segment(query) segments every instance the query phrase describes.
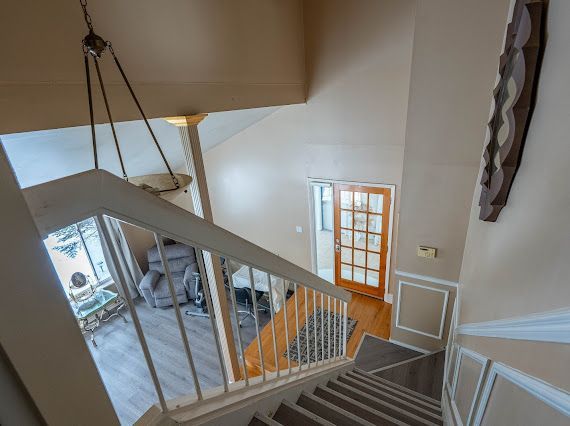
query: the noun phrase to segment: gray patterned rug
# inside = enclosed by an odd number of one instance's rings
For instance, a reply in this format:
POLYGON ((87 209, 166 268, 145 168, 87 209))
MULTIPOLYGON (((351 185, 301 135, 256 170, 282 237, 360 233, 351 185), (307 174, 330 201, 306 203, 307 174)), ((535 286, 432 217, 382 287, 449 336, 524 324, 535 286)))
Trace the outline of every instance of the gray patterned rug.
MULTIPOLYGON (((342 316, 336 313, 336 335, 333 336, 334 332, 335 313, 330 312, 330 319, 331 323, 330 330, 330 340, 328 335, 329 311, 318 307, 315 313, 309 316, 308 332, 309 342, 309 356, 310 362, 313 362, 322 360, 322 347, 323 321, 324 323, 324 351, 325 359, 328 359, 329 349, 329 342, 331 358, 334 354, 334 345, 336 340, 337 355, 340 355, 342 343, 341 335, 342 325, 342 316), (315 318, 317 329, 317 349, 315 355, 315 318)), ((307 363, 307 326, 304 322, 302 327, 299 331, 300 350, 301 354, 301 364, 307 363)), ((289 346, 289 351, 291 360, 298 362, 297 336, 295 336, 289 346)), ((356 326, 358 321, 348 317, 347 326, 347 341, 349 340, 356 326)), ((282 355, 287 359, 287 351, 282 355)))

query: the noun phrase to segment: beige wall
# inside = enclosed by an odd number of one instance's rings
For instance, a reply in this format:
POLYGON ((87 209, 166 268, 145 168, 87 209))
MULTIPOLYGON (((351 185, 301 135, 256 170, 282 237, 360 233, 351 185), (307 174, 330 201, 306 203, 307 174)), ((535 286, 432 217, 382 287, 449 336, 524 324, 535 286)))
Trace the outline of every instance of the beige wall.
MULTIPOLYGON (((493 87, 508 9, 508 0, 485 0, 469 2, 459 2, 455 0, 419 0, 417 6, 403 170, 398 245, 397 270, 421 275, 429 282, 434 278, 457 282, 459 277, 474 185, 479 167, 493 87), (418 258, 415 252, 418 245, 437 247, 437 257, 433 259, 418 258)), ((392 337, 405 343, 428 349, 444 346, 444 342, 395 328, 395 308, 392 318, 392 337)), ((417 299, 408 298, 408 303, 418 306, 425 302, 419 291, 417 299)), ((449 326, 451 310, 447 316, 446 330, 449 326)))
POLYGON ((475 180, 478 172, 495 77, 507 14, 508 0, 484 0, 473 2, 458 2, 454 0, 419 0, 417 9, 404 160, 400 221, 398 270, 458 281, 475 180), (432 260, 416 257, 416 247, 419 243, 438 248, 437 258, 432 260))
MULTIPOLYGON (((302 16, 301 0, 244 0, 237 2, 221 0, 172 0, 167 4, 149 0, 101 0, 89 2, 89 9, 97 33, 110 40, 149 117, 157 117, 302 102, 305 98, 302 16)), ((0 18, 0 39, 4 41, 2 66, 0 70, 0 134, 24 131, 84 125, 89 121, 81 41, 87 32, 79 4, 75 1, 54 1, 10 0, 3 3, 0 18)), ((107 52, 102 61, 102 70, 115 121, 122 121, 140 118, 111 59, 107 52)), ((98 122, 107 122, 98 88, 94 87, 98 122)), ((97 80, 92 69, 92 80, 97 80)))
POLYGON ((373 1, 307 0, 304 5, 306 62, 309 87, 307 104, 284 107, 204 155, 209 188, 216 223, 307 269, 311 268, 309 221, 308 177, 394 184, 400 188, 413 30, 414 1, 399 1, 395 0, 373 1), (303 234, 296 233, 295 225, 303 226, 303 234))
MULTIPOLYGON (((479 190, 478 186, 474 195, 464 258, 461 273, 461 306, 459 323, 471 323, 512 317, 570 306, 570 287, 568 283, 570 268, 568 253, 570 249, 570 223, 568 219, 570 210, 570 146, 568 142, 570 105, 570 88, 567 77, 570 72, 570 57, 567 52, 570 41, 570 27, 566 24, 570 18, 570 3, 562 0, 550 1, 548 13, 548 37, 538 90, 537 101, 523 152, 520 168, 517 174, 506 206, 502 211, 496 223, 489 223, 478 220, 479 209, 477 205, 479 190)), ((568 373, 569 345, 529 342, 503 342, 499 340, 466 337, 465 345, 508 364, 566 389, 570 389, 570 377, 568 373), (537 359, 549 361, 540 366, 535 363, 537 359)))
POLYGON ((511 382, 499 376, 494 384, 489 403, 487 407, 481 423, 484 426, 504 425, 508 424, 512 425, 531 426, 537 425, 560 426, 568 425, 569 421, 568 417, 554 409, 511 382))

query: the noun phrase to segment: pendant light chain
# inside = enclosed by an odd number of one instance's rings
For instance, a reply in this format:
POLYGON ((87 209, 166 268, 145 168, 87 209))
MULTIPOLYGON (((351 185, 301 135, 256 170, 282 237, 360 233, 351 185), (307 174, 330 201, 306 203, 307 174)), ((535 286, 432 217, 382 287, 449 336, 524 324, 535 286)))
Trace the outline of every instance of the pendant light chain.
POLYGON ((175 190, 180 188, 180 183, 174 174, 141 106, 139 101, 114 51, 112 44, 94 33, 91 17, 87 10, 87 0, 80 0, 80 4, 82 8, 85 21, 89 30, 88 34, 83 40, 83 47, 90 115, 93 150, 95 168, 99 169, 94 120, 92 92, 88 57, 92 56, 93 58, 104 102, 120 164, 124 179, 128 181, 128 176, 126 172, 116 132, 99 65, 99 60, 106 49, 108 49, 113 57, 115 63, 143 119, 157 149, 166 167, 175 187, 170 189, 160 190, 162 192, 175 190))

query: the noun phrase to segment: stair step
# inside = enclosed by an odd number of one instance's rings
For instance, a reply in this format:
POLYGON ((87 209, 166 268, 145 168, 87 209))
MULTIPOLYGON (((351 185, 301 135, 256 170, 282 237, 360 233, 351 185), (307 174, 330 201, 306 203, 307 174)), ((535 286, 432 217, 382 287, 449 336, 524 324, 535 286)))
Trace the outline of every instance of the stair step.
POLYGON ((266 425, 273 426, 283 426, 278 422, 261 413, 257 412, 256 412, 249 424, 249 426, 268 426, 266 425))
POLYGON ((443 420, 441 416, 425 409, 418 405, 404 400, 389 393, 369 385, 353 378, 345 374, 343 374, 337 378, 338 381, 368 394, 373 397, 391 404, 394 406, 439 425, 443 424, 443 420))
POLYGON ((352 378, 389 394, 401 400, 415 404, 441 417, 442 411, 440 407, 424 400, 389 386, 377 381, 353 372, 347 372, 346 375, 352 378))
POLYGON ((415 397, 421 399, 439 407, 441 407, 441 402, 435 399, 420 393, 401 385, 395 383, 372 374, 356 368, 353 371, 358 374, 371 379, 388 386, 406 393, 415 397))
POLYGON ((292 403, 284 399, 273 417, 274 420, 286 426, 290 425, 301 426, 334 426, 334 424, 322 418, 316 414, 294 403, 292 403))
POLYGON ((385 413, 410 425, 419 426, 427 425, 431 426, 436 425, 436 423, 416 415, 404 409, 398 407, 390 403, 377 398, 367 393, 334 379, 331 379, 326 386, 371 407, 377 410, 385 413))
POLYGON ((354 425, 369 426, 374 426, 374 424, 321 398, 313 394, 303 392, 296 403, 298 405, 314 413, 338 426, 350 426, 354 425))
POLYGON ((406 426, 406 423, 403 422, 375 409, 370 407, 343 394, 322 385, 318 385, 314 391, 314 395, 358 416, 376 425, 389 425, 406 426))

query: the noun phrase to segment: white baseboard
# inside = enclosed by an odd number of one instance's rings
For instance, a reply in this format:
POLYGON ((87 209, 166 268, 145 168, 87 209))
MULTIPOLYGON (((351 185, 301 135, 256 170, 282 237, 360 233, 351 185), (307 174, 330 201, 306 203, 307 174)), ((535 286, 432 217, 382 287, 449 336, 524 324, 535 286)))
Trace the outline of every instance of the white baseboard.
POLYGON ((384 296, 384 302, 391 304, 393 304, 393 294, 391 293, 386 293, 384 296))
POLYGON ((391 338, 389 340, 390 342, 407 348, 413 350, 420 352, 424 354, 428 354, 432 352, 426 349, 411 345, 391 338))

